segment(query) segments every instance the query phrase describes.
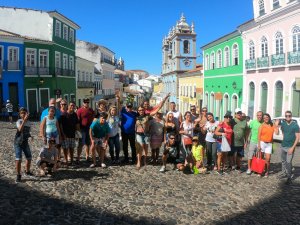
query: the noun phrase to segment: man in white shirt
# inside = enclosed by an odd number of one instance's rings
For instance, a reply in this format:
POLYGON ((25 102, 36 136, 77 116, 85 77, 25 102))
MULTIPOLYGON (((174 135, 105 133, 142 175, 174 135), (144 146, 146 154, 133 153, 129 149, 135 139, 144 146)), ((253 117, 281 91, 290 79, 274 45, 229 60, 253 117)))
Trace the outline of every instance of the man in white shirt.
POLYGON ((13 112, 13 106, 11 102, 9 101, 11 100, 7 100, 6 109, 8 113, 9 118, 9 122, 12 123, 13 122, 12 118, 13 112))

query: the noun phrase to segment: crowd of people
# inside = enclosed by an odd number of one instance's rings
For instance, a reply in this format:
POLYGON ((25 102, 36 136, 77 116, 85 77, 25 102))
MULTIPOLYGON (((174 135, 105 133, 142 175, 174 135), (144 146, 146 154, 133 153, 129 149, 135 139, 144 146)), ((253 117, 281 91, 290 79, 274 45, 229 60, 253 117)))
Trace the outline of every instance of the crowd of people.
MULTIPOLYGON (((116 104, 109 107, 106 100, 99 100, 96 111, 91 108, 89 99, 84 99, 81 107, 77 109, 75 102, 70 101, 50 99, 48 108, 42 111, 39 136, 42 140, 44 145, 36 162, 42 176, 55 173, 59 167, 67 168, 71 165, 80 164, 82 152, 84 149, 85 160, 89 162, 92 169, 98 165, 105 169, 108 160, 110 165, 135 164, 137 169, 148 164, 158 165, 159 161, 160 149, 162 149, 162 165, 159 172, 167 172, 167 162, 173 165, 173 169, 193 174, 204 173, 214 173, 222 175, 231 171, 242 171, 242 160, 244 156, 245 149, 248 148, 248 167, 246 174, 251 175, 252 156, 262 155, 266 163, 264 173, 258 176, 269 177, 271 155, 273 151, 272 146, 274 133, 278 133, 280 128, 283 134, 283 140, 281 145, 282 172, 280 178, 287 178, 287 184, 291 183, 292 173, 292 161, 296 146, 300 138, 299 124, 292 120, 292 111, 285 111, 285 119, 281 124, 278 119, 273 123, 269 114, 260 111, 256 113, 256 118, 251 121, 243 114, 242 110, 238 108, 232 113, 228 111, 222 121, 217 121, 212 113, 207 111, 206 107, 201 108, 200 114, 197 114, 196 106, 191 106, 189 111, 182 113, 177 110, 174 102, 169 103, 170 110, 164 115, 161 110, 170 95, 167 95, 157 106, 151 107, 146 99, 137 109, 137 111, 133 110, 133 103, 128 101, 123 107, 120 102, 120 97, 116 95, 116 104), (120 140, 122 140, 124 158, 120 162, 120 140), (77 154, 74 159, 74 153, 77 139, 79 140, 77 154), (147 159, 149 146, 151 150, 151 161, 147 159), (106 156, 106 149, 109 149, 110 158, 106 156), (128 142, 131 149, 131 157, 129 157, 128 142), (99 164, 96 155, 98 155, 99 164)), ((21 169, 22 151, 26 158, 25 176, 33 176, 30 170, 32 156, 28 141, 32 137, 30 131, 29 114, 25 108, 20 108, 19 113, 20 118, 17 122, 17 131, 14 142, 16 157, 17 182, 21 182, 21 169)))

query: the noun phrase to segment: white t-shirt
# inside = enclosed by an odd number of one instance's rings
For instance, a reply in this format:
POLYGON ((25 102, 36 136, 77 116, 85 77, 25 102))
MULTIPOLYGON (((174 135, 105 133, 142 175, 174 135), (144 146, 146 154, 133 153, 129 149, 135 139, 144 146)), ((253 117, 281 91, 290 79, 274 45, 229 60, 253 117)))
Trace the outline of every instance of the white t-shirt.
POLYGON ((205 140, 208 142, 216 142, 216 139, 213 138, 214 132, 218 126, 219 122, 220 121, 214 121, 216 122, 212 123, 208 121, 207 121, 205 125, 205 127, 207 130, 207 132, 205 140))

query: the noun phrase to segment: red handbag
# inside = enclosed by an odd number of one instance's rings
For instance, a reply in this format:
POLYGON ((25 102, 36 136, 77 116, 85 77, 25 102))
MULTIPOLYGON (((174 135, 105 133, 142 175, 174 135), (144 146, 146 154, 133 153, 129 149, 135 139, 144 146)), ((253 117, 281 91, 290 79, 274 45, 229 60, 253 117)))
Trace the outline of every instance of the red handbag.
POLYGON ((185 146, 188 145, 192 145, 192 138, 188 137, 183 137, 183 143, 185 146))
POLYGON ((257 156, 253 156, 251 166, 251 170, 259 174, 262 174, 264 172, 265 166, 265 162, 266 164, 265 160, 262 159, 262 153, 260 152, 256 154, 258 155, 257 156))

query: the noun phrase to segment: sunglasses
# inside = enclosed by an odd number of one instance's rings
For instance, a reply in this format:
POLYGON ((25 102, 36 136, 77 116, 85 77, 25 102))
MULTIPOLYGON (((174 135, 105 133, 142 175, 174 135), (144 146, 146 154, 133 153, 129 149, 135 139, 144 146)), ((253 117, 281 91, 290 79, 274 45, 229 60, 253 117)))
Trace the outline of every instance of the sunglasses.
POLYGON ((198 140, 194 140, 191 142, 198 142, 198 140))
POLYGON ((62 105, 68 105, 66 104, 59 104, 62 105))
POLYGON ((203 110, 202 112, 207 112, 207 110, 203 110))
POLYGON ((83 103, 89 104, 89 102, 85 102, 83 103))
POLYGON ((195 108, 191 108, 191 110, 197 110, 195 108))
POLYGON ((174 140, 176 138, 169 138, 170 140, 174 140))
POLYGON ((292 115, 285 115, 286 118, 288 118, 292 117, 292 115))

